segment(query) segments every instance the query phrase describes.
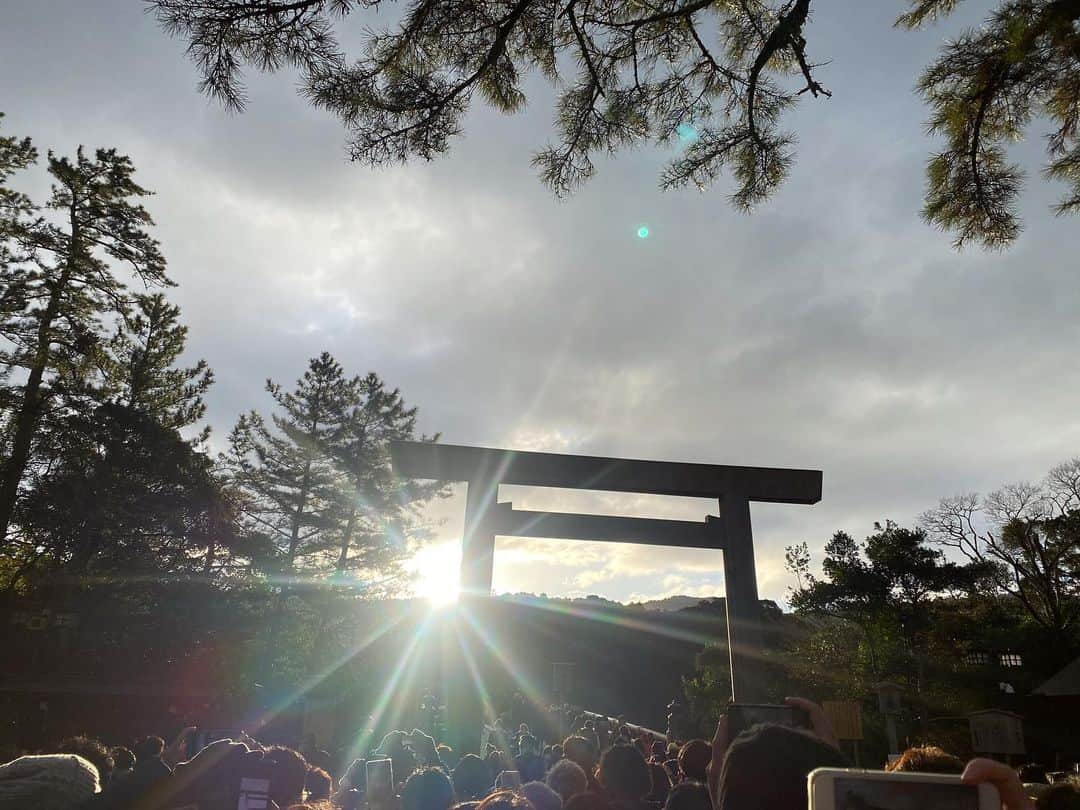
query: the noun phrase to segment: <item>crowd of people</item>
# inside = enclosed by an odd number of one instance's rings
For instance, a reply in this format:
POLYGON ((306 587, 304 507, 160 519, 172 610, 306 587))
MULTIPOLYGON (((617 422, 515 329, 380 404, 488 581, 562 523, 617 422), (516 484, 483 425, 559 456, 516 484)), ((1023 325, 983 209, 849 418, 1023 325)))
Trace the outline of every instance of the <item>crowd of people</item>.
MULTIPOLYGON (((792 697, 788 703, 806 713, 809 729, 762 723, 729 737, 727 718, 720 718, 713 740, 668 741, 633 727, 579 716, 572 720, 570 734, 560 741, 541 741, 526 724, 488 739, 481 754, 459 754, 421 730, 391 732, 363 759, 354 759, 340 774, 328 752, 311 748, 304 751, 278 745, 264 745, 249 736, 212 742, 190 757, 185 733, 168 746, 161 737, 146 736, 127 747, 110 747, 87 735, 62 740, 50 752, 24 755, 0 766, 0 810, 751 810, 808 810, 807 777, 815 768, 848 766, 826 715, 815 703, 792 697)), ((987 758, 965 763, 937 747, 910 748, 887 767, 894 771, 961 774, 964 783, 993 783, 1006 810, 1080 810, 1080 782, 1066 780, 1052 785, 1036 765, 1017 770, 987 758)))

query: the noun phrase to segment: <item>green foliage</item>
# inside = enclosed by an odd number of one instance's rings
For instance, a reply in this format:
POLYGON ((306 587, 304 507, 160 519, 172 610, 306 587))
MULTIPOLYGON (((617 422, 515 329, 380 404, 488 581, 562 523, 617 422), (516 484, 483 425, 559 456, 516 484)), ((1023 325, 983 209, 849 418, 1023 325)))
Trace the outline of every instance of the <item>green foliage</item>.
POLYGON ((229 436, 229 448, 220 460, 242 505, 244 531, 263 539, 272 556, 272 571, 289 576, 299 572, 314 576, 332 574, 363 583, 372 595, 398 590, 403 573, 399 565, 408 556, 406 533, 417 538, 416 508, 440 490, 397 480, 389 468, 388 441, 414 437, 416 411, 405 407, 399 391, 389 391, 376 375, 348 378, 328 352, 313 360, 292 392, 268 380, 267 389, 280 409, 269 422, 256 412, 243 415, 229 436))
MULTIPOLYGON (((112 398, 128 407, 151 415, 162 427, 178 431, 191 427, 203 419, 206 409, 202 397, 213 382, 213 375, 206 361, 201 359, 193 367, 176 367, 185 346, 188 328, 180 324, 180 307, 169 304, 163 294, 152 295, 137 295, 132 313, 127 316, 110 343, 107 366, 109 391, 112 398)), ((200 443, 208 437, 209 429, 205 427, 196 439, 200 443)))
POLYGON ((226 507, 212 473, 209 459, 148 412, 120 404, 104 404, 85 417, 73 414, 57 426, 63 437, 58 453, 20 502, 16 517, 27 546, 35 547, 33 570, 23 575, 45 588, 113 578, 186 578, 208 572, 212 560, 207 556, 227 550, 230 530, 226 507))
MULTIPOLYGON (((1004 0, 980 29, 969 30, 946 45, 940 56, 919 79, 919 90, 932 108, 929 132, 945 136, 947 148, 933 157, 928 165, 928 187, 923 215, 927 222, 954 233, 956 247, 974 239, 990 249, 1011 245, 1021 229, 1015 210, 1022 177, 1020 167, 1006 159, 1006 145, 1021 140, 1035 116, 1049 121, 1047 177, 1067 183, 1071 188, 1056 209, 1060 214, 1080 209, 1080 143, 1077 139, 1077 122, 1080 115, 1080 84, 1075 52, 1080 48, 1079 10, 1076 4, 1057 0, 1004 0)), ((956 2, 922 2, 900 22, 913 26, 937 15, 950 13, 956 2)))
MULTIPOLYGON (((310 0, 254 6, 242 0, 148 0, 165 30, 184 39, 201 75, 201 89, 236 110, 245 105, 242 69, 298 68, 302 94, 341 119, 351 135, 352 158, 372 166, 436 157, 462 132, 462 121, 475 92, 499 111, 514 113, 526 106, 525 77, 536 72, 556 87, 555 142, 533 157, 541 178, 557 195, 567 194, 595 173, 594 157, 650 141, 663 146, 676 141, 681 127, 693 126, 695 138, 662 172, 662 186, 710 185, 726 170, 734 177, 733 205, 747 212, 768 198, 790 174, 796 137, 782 128, 782 117, 801 94, 831 95, 816 79, 806 49, 811 0, 732 2, 725 0, 666 0, 645 5, 627 0, 487 1, 408 0, 396 27, 368 30, 356 59, 345 54, 336 35, 340 21, 382 8, 369 0, 310 0)), ((1071 187, 1057 208, 1058 214, 1080 210, 1080 79, 1075 56, 1080 41, 1078 4, 1061 0, 1001 0, 984 25, 944 44, 940 57, 923 73, 918 87, 931 109, 929 132, 945 137, 947 148, 930 158, 923 216, 929 223, 954 233, 957 248, 973 240, 991 249, 1011 245, 1021 230, 1014 209, 1023 174, 1004 154, 1036 115, 1050 121, 1046 175, 1071 187)), ((912 29, 953 14, 961 0, 912 0, 896 25, 912 29)))
MULTIPOLYGON (((90 410, 105 383, 97 370, 107 363, 105 321, 128 315, 133 299, 117 272, 123 267, 145 286, 169 285, 163 256, 147 229, 154 224, 138 200, 149 193, 135 182, 132 161, 113 150, 99 149, 91 159, 80 146, 74 160, 48 155, 48 171, 54 181, 50 198, 41 206, 8 189, 4 192, 6 223, 1 229, 5 247, 0 257, 0 302, 0 338, 4 339, 0 362, 5 370, 3 445, 5 461, 0 478, 0 548, 10 540, 9 529, 19 493, 41 458, 35 447, 43 422, 90 410), (26 375, 17 383, 10 382, 12 371, 21 369, 26 375)), ((15 169, 29 166, 34 153, 28 141, 6 141, 2 149, 7 168, 0 170, 5 183, 15 169)))
POLYGON ((942 499, 937 507, 924 513, 920 521, 936 543, 982 566, 991 573, 989 580, 996 592, 1015 599, 1019 607, 1041 628, 1064 657, 1080 645, 1080 468, 1080 459, 1073 459, 1052 469, 1040 484, 1020 483, 1006 486, 982 498, 972 493, 942 499))

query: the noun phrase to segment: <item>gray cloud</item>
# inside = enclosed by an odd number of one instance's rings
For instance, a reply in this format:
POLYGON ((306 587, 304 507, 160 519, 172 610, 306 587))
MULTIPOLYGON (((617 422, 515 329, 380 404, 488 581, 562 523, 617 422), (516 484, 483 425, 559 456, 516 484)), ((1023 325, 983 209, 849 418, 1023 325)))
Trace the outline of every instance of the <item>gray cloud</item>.
MULTIPOLYGON (((789 122, 800 134, 799 162, 787 186, 751 218, 726 205, 724 180, 710 192, 655 190, 665 154, 648 148, 600 162, 600 175, 571 200, 555 202, 534 178, 527 159, 547 138, 550 91, 540 88, 527 113, 510 119, 478 107, 449 159, 374 172, 346 164, 341 127, 296 97, 289 76, 252 77, 249 112, 230 116, 195 93, 195 74, 181 52, 135 4, 25 3, 6 10, 0 48, 7 58, 0 82, 7 127, 63 152, 79 143, 113 145, 133 155, 144 183, 159 194, 150 201, 191 331, 191 354, 208 358, 218 374, 209 417, 220 437, 243 408, 267 408, 263 379, 295 380, 307 358, 327 347, 352 371, 376 370, 421 407, 424 425, 454 442, 728 463, 823 468, 826 498, 815 508, 754 505, 761 591, 783 597, 782 546, 805 538, 816 548, 838 527, 865 533, 876 519, 910 520, 941 495, 1039 476, 1051 465, 1080 451, 1080 372, 1074 360, 1080 337, 1077 228, 1046 213, 1056 191, 1033 177, 1025 198, 1026 234, 1008 254, 953 253, 948 239, 918 221, 924 159, 933 146, 922 134, 923 109, 909 88, 944 34, 978 18, 989 4, 976 2, 948 26, 914 34, 892 30, 893 4, 851 2, 819 11, 811 32, 811 56, 834 61, 821 73, 835 97, 802 104, 789 122), (643 222, 652 230, 647 241, 634 236, 643 222)), ((646 597, 681 590, 703 594, 722 586, 715 552, 501 540, 496 583, 502 589, 646 597)), ((516 492, 514 502, 583 510, 624 509, 700 519, 711 505, 516 492)), ((460 533, 461 498, 438 505, 442 538, 460 533)), ((1037 138, 1016 153, 1033 170, 1040 158, 1037 138)))

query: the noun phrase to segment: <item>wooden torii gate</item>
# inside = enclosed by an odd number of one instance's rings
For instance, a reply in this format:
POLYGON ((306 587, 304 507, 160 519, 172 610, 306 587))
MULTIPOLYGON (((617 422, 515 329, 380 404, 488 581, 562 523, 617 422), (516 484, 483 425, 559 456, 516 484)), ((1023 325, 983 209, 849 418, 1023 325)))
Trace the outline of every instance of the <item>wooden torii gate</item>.
POLYGON ((763 699, 753 673, 760 646, 759 610, 750 511, 750 502, 813 504, 821 499, 822 471, 637 460, 520 451, 420 442, 391 442, 392 466, 399 477, 468 483, 461 569, 461 590, 466 599, 491 596, 495 537, 508 536, 620 542, 722 550, 733 699, 751 703, 763 699), (717 500, 720 513, 701 522, 524 511, 497 502, 498 486, 503 484, 708 498, 717 500))

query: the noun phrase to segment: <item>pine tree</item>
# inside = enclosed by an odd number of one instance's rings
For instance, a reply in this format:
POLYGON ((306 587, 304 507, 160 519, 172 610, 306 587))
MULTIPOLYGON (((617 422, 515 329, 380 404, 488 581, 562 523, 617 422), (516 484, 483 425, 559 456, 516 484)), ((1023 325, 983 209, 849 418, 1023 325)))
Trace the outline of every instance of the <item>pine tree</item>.
MULTIPOLYGON (((387 390, 385 383, 372 371, 359 381, 360 401, 351 410, 343 434, 333 445, 332 453, 338 468, 346 474, 346 523, 341 533, 340 546, 336 568, 339 574, 365 572, 370 580, 377 572, 385 576, 392 572, 400 576, 400 564, 406 553, 404 542, 383 542, 389 530, 392 538, 402 538, 407 529, 415 532, 415 511, 418 505, 443 492, 441 485, 399 479, 392 471, 389 455, 389 441, 415 439, 417 408, 407 408, 399 389, 387 390)), ((420 437, 433 442, 438 437, 420 437)))
POLYGON ((234 551, 232 507, 213 472, 211 460, 198 448, 208 435, 206 428, 187 438, 180 431, 196 426, 206 410, 202 398, 213 378, 204 360, 189 368, 175 365, 184 350, 187 331, 179 322, 180 310, 157 294, 135 296, 135 305, 97 360, 102 368, 96 407, 71 409, 40 422, 36 440, 37 454, 50 462, 31 478, 15 509, 22 536, 10 555, 18 564, 4 587, 9 590, 59 569, 75 579, 91 573, 98 577, 211 575, 224 564, 218 551, 234 551))
MULTIPOLYGON (((175 430, 162 425, 148 413, 116 402, 103 404, 87 415, 76 413, 61 421, 65 439, 48 469, 35 477, 34 486, 20 499, 16 513, 21 532, 26 538, 19 559, 38 572, 38 580, 55 571, 63 572, 66 584, 78 586, 84 577, 140 580, 146 577, 174 578, 209 573, 217 549, 230 541, 229 507, 213 474, 212 461, 175 430)), ((30 572, 23 570, 4 585, 8 590, 30 572)))
MULTIPOLYGON (((180 308, 168 303, 163 293, 136 296, 134 313, 125 320, 110 344, 109 383, 113 400, 151 416, 164 428, 179 431, 201 421, 207 409, 202 397, 213 382, 213 374, 205 360, 200 360, 192 367, 178 367, 176 363, 184 350, 189 328, 179 323, 180 308)), ((208 438, 209 430, 207 426, 195 438, 199 445, 208 438)))
POLYGON ((266 387, 281 410, 268 422, 256 412, 243 415, 229 436, 229 450, 221 457, 243 504, 246 527, 251 534, 264 538, 274 548, 274 570, 288 579, 298 574, 313 576, 334 574, 340 579, 361 579, 368 583, 401 577, 400 563, 408 554, 405 536, 417 537, 417 506, 440 492, 440 487, 398 480, 391 471, 388 444, 393 439, 415 439, 416 409, 407 407, 398 389, 388 390, 377 374, 348 378, 333 357, 325 353, 311 360, 307 370, 291 393, 269 380, 266 387))
POLYGON ((20 386, 7 386, 5 415, 6 459, 0 478, 0 548, 6 543, 19 494, 30 465, 39 428, 44 418, 61 418, 64 402, 85 399, 100 382, 90 375, 102 365, 107 319, 127 314, 133 299, 117 272, 121 264, 146 286, 170 285, 157 241, 147 233, 153 219, 136 200, 150 193, 133 181, 134 165, 113 149, 99 149, 91 159, 80 146, 73 160, 48 155, 48 171, 54 180, 51 196, 43 208, 47 215, 19 228, 14 239, 21 253, 3 265, 4 290, 17 289, 18 306, 9 306, 0 325, 0 335, 10 343, 0 359, 8 369, 22 368, 27 376, 20 386))
MULTIPOLYGON (((246 103, 242 70, 299 69, 301 92, 316 105, 337 116, 350 132, 352 159, 376 166, 441 155, 462 131, 467 110, 476 95, 500 111, 514 113, 526 107, 529 73, 547 80, 556 88, 555 142, 534 157, 543 181, 562 195, 595 174, 594 157, 647 142, 684 145, 662 175, 663 186, 710 185, 725 171, 733 178, 732 203, 746 211, 770 197, 789 174, 797 137, 783 127, 783 117, 803 95, 829 97, 811 57, 813 0, 553 0, 404 0, 392 27, 367 31, 356 54, 345 54, 339 29, 383 8, 368 0, 305 0, 253 3, 248 0, 149 0, 165 30, 182 38, 200 73, 202 90, 238 110, 246 103)), ((1011 244, 1020 230, 1014 209, 1022 174, 1004 151, 1010 142, 1024 138, 1033 119, 1049 123, 1047 177, 1067 184, 1058 212, 1080 212, 1080 66, 1080 5, 1074 0, 997 0, 985 23, 949 41, 918 83, 931 109, 930 132, 945 136, 947 147, 930 160, 923 216, 932 224, 955 233, 957 246, 973 240, 993 249, 1011 244)), ((896 24, 910 29, 954 13, 962 0, 910 0, 896 24)))
POLYGON ((266 536, 275 551, 277 569, 288 578, 298 570, 323 568, 332 546, 331 535, 341 527, 343 474, 335 467, 329 449, 343 435, 348 411, 358 398, 358 380, 346 378, 340 365, 326 352, 313 360, 291 393, 269 379, 265 387, 281 410, 268 422, 255 411, 242 415, 229 437, 229 450, 222 459, 243 499, 245 517, 249 530, 266 536))

